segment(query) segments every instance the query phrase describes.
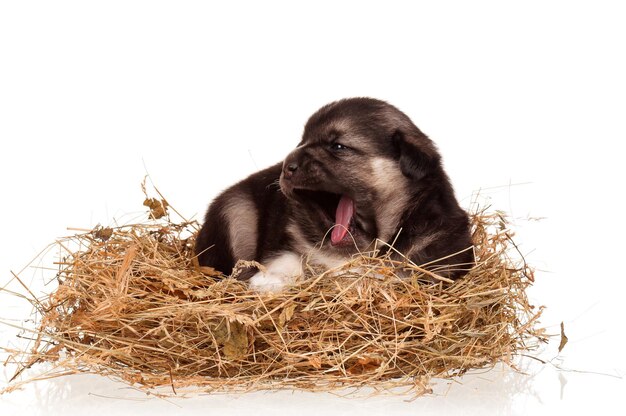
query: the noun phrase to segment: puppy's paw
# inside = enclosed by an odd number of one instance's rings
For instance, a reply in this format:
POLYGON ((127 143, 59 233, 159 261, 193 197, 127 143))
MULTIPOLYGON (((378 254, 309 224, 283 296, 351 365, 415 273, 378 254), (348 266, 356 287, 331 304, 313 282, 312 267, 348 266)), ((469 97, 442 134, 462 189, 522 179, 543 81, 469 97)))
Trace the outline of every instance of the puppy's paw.
POLYGON ((266 293, 271 292, 275 293, 281 291, 289 284, 292 279, 283 274, 259 271, 250 278, 249 283, 249 287, 256 292, 266 293))
POLYGON ((302 274, 301 257, 295 253, 285 252, 275 257, 268 261, 265 270, 259 271, 250 278, 249 283, 250 288, 258 292, 280 292, 287 286, 293 283, 297 277, 302 274))

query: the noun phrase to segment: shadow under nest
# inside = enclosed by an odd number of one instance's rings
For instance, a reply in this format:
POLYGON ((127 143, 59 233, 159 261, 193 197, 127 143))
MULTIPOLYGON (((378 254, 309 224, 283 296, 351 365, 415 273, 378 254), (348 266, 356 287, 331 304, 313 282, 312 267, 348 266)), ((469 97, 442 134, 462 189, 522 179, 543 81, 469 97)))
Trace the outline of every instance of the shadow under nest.
POLYGON ((482 212, 472 215, 474 249, 477 263, 467 276, 453 283, 433 282, 419 266, 376 257, 358 256, 341 268, 321 273, 310 268, 298 284, 279 294, 258 294, 249 290, 246 283, 232 278, 217 278, 211 269, 198 267, 192 256, 197 224, 188 222, 177 224, 163 219, 111 229, 100 228, 56 242, 63 253, 56 279, 59 285, 44 298, 31 300, 41 315, 33 332, 34 343, 22 351, 13 351, 12 359, 18 366, 17 374, 39 362, 51 362, 59 375, 93 373, 113 377, 152 392, 237 392, 264 389, 300 389, 318 391, 369 386, 379 389, 403 387, 416 394, 428 392, 431 377, 451 378, 501 362, 514 366, 514 358, 544 341, 542 330, 536 328, 541 309, 530 305, 525 291, 533 281, 533 272, 518 252, 503 214, 482 212), (401 278, 396 275, 399 269, 411 270, 411 278, 401 278))

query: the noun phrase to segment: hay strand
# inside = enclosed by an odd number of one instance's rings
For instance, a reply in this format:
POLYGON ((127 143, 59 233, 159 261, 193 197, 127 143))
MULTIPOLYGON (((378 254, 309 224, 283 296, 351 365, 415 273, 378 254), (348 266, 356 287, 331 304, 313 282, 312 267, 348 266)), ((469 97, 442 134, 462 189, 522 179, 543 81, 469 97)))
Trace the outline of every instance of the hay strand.
MULTIPOLYGON (((258 294, 248 290, 246 283, 221 276, 210 268, 199 268, 192 254, 197 224, 192 222, 172 223, 168 217, 116 228, 97 228, 57 242, 64 254, 58 264, 57 287, 42 300, 29 293, 41 316, 32 334, 35 343, 26 351, 12 351, 10 361, 18 365, 15 380, 23 370, 41 362, 55 363, 54 371, 42 374, 41 378, 80 373, 93 373, 113 377, 147 390, 167 387, 172 395, 184 392, 238 392, 265 389, 298 389, 326 391, 339 388, 371 386, 382 389, 404 386, 416 395, 428 392, 431 377, 450 378, 501 362, 514 366, 514 357, 533 348, 544 337, 536 327, 542 309, 530 306, 525 291, 533 281, 533 272, 517 252, 503 214, 482 212, 472 215, 474 241, 477 264, 465 278, 451 284, 433 278, 422 268, 414 264, 363 254, 339 269, 321 272, 308 268, 301 282, 279 294, 258 294), (411 278, 399 278, 399 270, 411 271, 411 278)), ((153 210, 167 209, 166 205, 152 201, 147 205, 153 210)), ((4 392, 20 386, 26 380, 13 382, 4 392)))

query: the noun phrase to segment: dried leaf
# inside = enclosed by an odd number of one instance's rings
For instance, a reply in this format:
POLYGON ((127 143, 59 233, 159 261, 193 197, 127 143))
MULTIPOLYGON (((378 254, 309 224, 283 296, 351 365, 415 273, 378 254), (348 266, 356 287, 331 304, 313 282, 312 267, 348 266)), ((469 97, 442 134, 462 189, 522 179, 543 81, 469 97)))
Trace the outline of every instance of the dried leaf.
POLYGON ((107 227, 105 228, 101 226, 97 226, 92 232, 93 237, 102 241, 103 242, 105 242, 111 238, 113 234, 113 230, 111 228, 107 227))
POLYGON ((167 209, 169 206, 168 202, 164 199, 160 200, 156 198, 146 198, 142 204, 150 209, 149 215, 151 219, 160 219, 168 214, 167 209))
POLYGON ((296 304, 292 304, 282 309, 280 316, 279 314, 278 326, 282 329, 286 323, 290 321, 292 318, 297 305, 296 304))
POLYGON ((568 338, 565 334, 564 329, 564 324, 562 321, 560 326, 561 330, 561 334, 560 343, 558 348, 558 352, 560 353, 568 342, 568 338))
POLYGON ((222 273, 216 270, 215 268, 206 266, 198 266, 197 269, 199 272, 205 275, 212 277, 218 277, 222 278, 225 277, 222 273))
POLYGON ((320 357, 318 356, 312 356, 308 358, 308 362, 313 368, 318 369, 318 370, 322 368, 322 361, 320 357))
POLYGON ((238 322, 229 322, 224 320, 213 330, 213 334, 216 340, 221 347, 225 358, 229 360, 241 360, 246 356, 249 348, 248 334, 244 325, 238 322))
POLYGON ((362 357, 357 360, 357 362, 347 369, 348 373, 354 375, 367 373, 372 372, 380 367, 381 363, 381 359, 377 357, 362 357))

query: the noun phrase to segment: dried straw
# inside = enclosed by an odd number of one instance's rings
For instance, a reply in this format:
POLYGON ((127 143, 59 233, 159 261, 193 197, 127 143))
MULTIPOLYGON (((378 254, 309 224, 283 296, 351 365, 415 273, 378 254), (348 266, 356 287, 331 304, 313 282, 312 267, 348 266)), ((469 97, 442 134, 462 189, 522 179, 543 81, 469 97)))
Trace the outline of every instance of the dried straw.
MULTIPOLYGON (((12 360, 19 366, 15 379, 23 370, 41 362, 54 363, 56 370, 39 378, 87 372, 110 376, 149 391, 166 386, 171 394, 186 392, 237 392, 264 389, 302 389, 321 392, 339 388, 371 386, 380 389, 403 386, 416 395, 429 391, 430 378, 450 378, 501 362, 514 366, 514 357, 533 348, 544 337, 535 327, 542 308, 530 306, 525 291, 533 281, 533 272, 518 254, 503 214, 479 212, 472 217, 477 264, 465 278, 451 284, 432 278, 416 265, 365 255, 359 256, 340 269, 320 273, 309 268, 301 282, 280 294, 259 294, 249 291, 245 282, 220 277, 210 268, 199 268, 192 254, 197 223, 184 222, 177 224, 165 219, 114 228, 100 228, 57 242, 66 253, 57 273, 58 287, 44 299, 32 300, 42 316, 34 333, 34 345, 27 350, 13 351, 12 360), (411 271, 411 278, 398 277, 400 269, 411 271), (78 243, 78 250, 69 250, 69 243, 78 243)), ((18 387, 27 381, 14 381, 5 391, 18 387)))

